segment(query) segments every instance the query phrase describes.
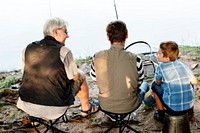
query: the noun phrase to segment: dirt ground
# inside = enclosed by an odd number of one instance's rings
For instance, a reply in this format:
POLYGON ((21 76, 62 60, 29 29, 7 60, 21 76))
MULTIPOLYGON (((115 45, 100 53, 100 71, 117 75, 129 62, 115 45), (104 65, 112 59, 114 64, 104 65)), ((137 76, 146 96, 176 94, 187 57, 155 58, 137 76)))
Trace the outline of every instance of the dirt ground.
MULTIPOLYGON (((15 105, 16 100, 18 96, 18 89, 4 88, 6 89, 0 89, 1 92, 0 95, 0 133, 32 133, 36 132, 30 125, 27 114, 22 111, 17 109, 15 105)), ((61 122, 56 126, 60 129, 67 131, 71 133, 100 133, 106 130, 109 124, 105 124, 107 119, 104 113, 100 111, 88 118, 76 119, 72 117, 79 112, 80 103, 78 99, 76 99, 75 104, 68 109, 67 114, 69 121, 68 123, 61 122)), ((155 105, 150 107, 146 107, 143 103, 135 112, 131 114, 130 126, 136 129, 141 131, 141 133, 161 133, 163 126, 164 125, 159 122, 153 119, 153 114, 156 109, 155 105)), ((200 85, 196 85, 195 90, 196 96, 194 108, 194 118, 190 121, 190 125, 191 133, 200 133, 200 85)), ((87 79, 90 90, 89 89, 90 95, 90 100, 97 99, 98 93, 98 89, 95 82, 87 75, 87 79)), ((200 63, 191 61, 184 60, 187 65, 191 67, 195 73, 200 73, 200 63), (196 64, 196 66, 193 65, 196 64)), ((88 74, 90 67, 86 64, 84 64, 79 68, 84 70, 88 74)), ((39 130, 42 131, 44 130, 44 126, 38 126, 39 130)), ((110 132, 112 133, 116 133, 118 132, 117 128, 116 128, 110 132)), ((133 132, 125 128, 125 132, 133 132)), ((20 74, 20 71, 19 71, 14 74, 20 74)))

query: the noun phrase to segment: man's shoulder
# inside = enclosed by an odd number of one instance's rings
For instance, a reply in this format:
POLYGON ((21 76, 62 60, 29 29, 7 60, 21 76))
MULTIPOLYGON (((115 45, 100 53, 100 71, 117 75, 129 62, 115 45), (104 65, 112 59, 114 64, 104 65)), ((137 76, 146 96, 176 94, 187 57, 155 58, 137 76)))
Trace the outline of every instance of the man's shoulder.
MULTIPOLYGON (((137 54, 127 51, 123 51, 121 54, 121 56, 132 59, 134 58, 135 59, 139 58, 140 59, 141 59, 140 56, 137 55, 137 54)), ((98 58, 96 57, 106 57, 110 54, 112 54, 112 52, 108 49, 106 50, 102 50, 95 53, 94 56, 94 57, 98 58)))
POLYGON ((70 49, 64 46, 61 46, 61 50, 66 51, 70 51, 70 49))
POLYGON ((132 57, 139 57, 140 58, 138 55, 132 52, 128 51, 126 51, 127 54, 132 57))
POLYGON ((140 62, 142 59, 140 56, 134 53, 129 51, 125 51, 125 55, 123 56, 126 56, 127 59, 131 59, 132 60, 133 59, 137 61, 138 62, 140 62))
POLYGON ((37 46, 37 44, 40 44, 40 41, 34 41, 30 43, 23 49, 26 49, 37 46))
POLYGON ((64 56, 66 56, 66 54, 67 54, 72 51, 68 48, 64 46, 61 46, 60 50, 60 54, 64 56))
POLYGON ((108 50, 103 50, 96 52, 94 55, 94 57, 100 57, 104 56, 108 54, 108 50))

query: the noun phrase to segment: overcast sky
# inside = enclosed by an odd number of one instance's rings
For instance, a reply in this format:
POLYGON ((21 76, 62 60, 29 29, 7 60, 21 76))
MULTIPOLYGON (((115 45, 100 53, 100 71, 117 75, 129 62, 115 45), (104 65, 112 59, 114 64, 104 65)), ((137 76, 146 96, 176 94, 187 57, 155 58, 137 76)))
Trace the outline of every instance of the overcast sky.
MULTIPOLYGON (((21 52, 30 42, 42 39, 43 38, 42 29, 46 20, 51 17, 60 17, 68 21, 69 25, 68 29, 70 38, 66 42, 66 46, 70 48, 74 54, 75 58, 91 55, 100 50, 109 48, 110 44, 107 40, 105 30, 106 25, 111 21, 116 19, 116 17, 113 0, 4 0, 0 5, 0 16, 1 22, 0 29, 0 71, 5 70, 20 69, 21 65, 21 52)), ((126 42, 127 45, 133 42, 141 40, 147 42, 154 47, 157 47, 161 41, 172 40, 182 45, 200 45, 200 0, 168 0, 164 1, 160 0, 115 0, 119 19, 124 21, 127 25, 129 34, 129 37, 126 42)))

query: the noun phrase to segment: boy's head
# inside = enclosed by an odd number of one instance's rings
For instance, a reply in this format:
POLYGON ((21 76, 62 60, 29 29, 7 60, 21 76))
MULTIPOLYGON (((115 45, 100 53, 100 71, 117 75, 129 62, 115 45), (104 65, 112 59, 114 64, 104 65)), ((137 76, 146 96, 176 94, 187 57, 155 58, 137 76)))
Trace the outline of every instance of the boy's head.
MULTIPOLYGON (((162 56, 163 59, 168 59, 170 61, 174 61, 178 58, 179 50, 177 43, 173 41, 165 41, 167 42, 162 42, 160 45, 159 53, 157 53, 161 55, 157 55, 159 56, 157 57, 162 56)), ((165 61, 160 61, 163 62, 167 62, 165 61)), ((159 58, 158 59, 159 61, 159 58)))
POLYGON ((128 31, 126 25, 123 21, 117 20, 115 21, 110 22, 110 23, 107 25, 106 30, 108 38, 111 43, 111 44, 115 42, 125 42, 125 41, 127 37, 127 33, 128 31))

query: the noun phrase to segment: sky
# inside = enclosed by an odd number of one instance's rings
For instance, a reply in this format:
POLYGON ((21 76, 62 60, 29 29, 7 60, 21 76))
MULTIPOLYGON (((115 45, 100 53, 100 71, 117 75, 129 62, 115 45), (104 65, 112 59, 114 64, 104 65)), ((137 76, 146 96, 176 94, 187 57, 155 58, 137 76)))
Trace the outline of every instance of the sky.
MULTIPOLYGON (((107 24, 111 21, 116 20, 116 14, 113 0, 3 0, 0 5, 0 15, 1 22, 0 29, 0 71, 7 70, 20 69, 21 67, 22 50, 30 43, 37 40, 41 40, 43 37, 43 26, 46 20, 53 17, 60 17, 68 22, 69 37, 66 41, 66 47, 72 50, 75 58, 91 56, 97 51, 110 48, 110 44, 107 39, 105 29, 107 24)), ((169 0, 165 1, 159 0, 115 0, 118 15, 118 19, 124 21, 127 25, 129 37, 126 42, 126 46, 136 41, 146 41, 153 47, 158 47, 160 42, 170 40, 176 41, 180 45, 194 45, 192 46, 200 45, 200 0, 169 0)))

